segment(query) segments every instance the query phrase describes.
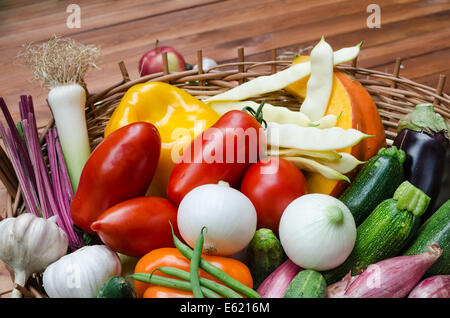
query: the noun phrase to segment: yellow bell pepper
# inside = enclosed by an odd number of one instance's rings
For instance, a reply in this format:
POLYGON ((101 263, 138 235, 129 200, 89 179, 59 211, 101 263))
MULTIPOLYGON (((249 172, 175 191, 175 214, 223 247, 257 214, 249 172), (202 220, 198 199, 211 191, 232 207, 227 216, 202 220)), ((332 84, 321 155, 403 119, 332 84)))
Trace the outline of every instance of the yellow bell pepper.
POLYGON ((157 170, 147 195, 166 196, 166 190, 169 177, 175 163, 172 158, 172 148, 177 147, 182 149, 191 143, 194 138, 204 130, 210 127, 219 119, 220 115, 209 106, 188 93, 177 87, 163 82, 149 82, 132 86, 125 94, 120 103, 113 113, 105 129, 104 136, 106 137, 114 131, 133 122, 142 121, 154 124, 157 128, 161 137, 161 152, 157 170), (190 133, 190 138, 176 133, 179 128, 190 133))

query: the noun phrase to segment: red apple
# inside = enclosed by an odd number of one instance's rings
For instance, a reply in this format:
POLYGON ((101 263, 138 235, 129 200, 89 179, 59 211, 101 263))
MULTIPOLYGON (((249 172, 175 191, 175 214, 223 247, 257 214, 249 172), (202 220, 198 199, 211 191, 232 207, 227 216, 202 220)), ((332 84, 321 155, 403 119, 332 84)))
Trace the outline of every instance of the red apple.
POLYGON ((141 76, 143 76, 154 73, 163 72, 163 60, 162 58, 163 52, 167 52, 168 66, 169 72, 177 72, 186 70, 186 64, 183 56, 172 47, 168 46, 158 46, 158 41, 157 41, 154 49, 150 50, 142 56, 139 62, 139 71, 141 76))

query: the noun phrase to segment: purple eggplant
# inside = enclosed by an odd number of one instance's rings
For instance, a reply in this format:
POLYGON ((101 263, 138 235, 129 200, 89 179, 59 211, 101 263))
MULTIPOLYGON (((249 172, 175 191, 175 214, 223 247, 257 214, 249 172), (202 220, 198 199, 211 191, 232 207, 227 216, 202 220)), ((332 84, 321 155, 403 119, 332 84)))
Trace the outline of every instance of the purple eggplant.
POLYGON ((399 121, 398 129, 398 133, 393 143, 396 147, 405 151, 406 157, 404 165, 405 179, 426 193, 431 199, 428 210, 423 216, 422 221, 429 217, 437 208, 450 198, 450 152, 449 129, 448 125, 444 118, 435 112, 432 104, 420 104, 416 106, 415 110, 399 121))

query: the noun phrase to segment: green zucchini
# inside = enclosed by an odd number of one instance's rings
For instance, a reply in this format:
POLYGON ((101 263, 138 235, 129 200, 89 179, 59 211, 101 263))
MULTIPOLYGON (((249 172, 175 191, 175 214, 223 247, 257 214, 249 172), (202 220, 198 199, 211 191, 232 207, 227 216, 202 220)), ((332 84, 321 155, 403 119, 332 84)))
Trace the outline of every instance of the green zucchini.
POLYGON ((324 278, 319 272, 312 270, 303 270, 298 273, 290 283, 284 294, 284 298, 326 298, 326 290, 327 286, 324 278))
POLYGON ((271 229, 261 228, 255 232, 254 236, 249 245, 247 251, 247 263, 253 278, 255 289, 277 268, 284 262, 284 253, 280 242, 271 229))
POLYGON ((128 280, 120 276, 116 276, 109 279, 101 288, 97 295, 97 298, 135 298, 136 294, 134 289, 128 280))
POLYGON ((391 198, 396 189, 404 179, 404 171, 403 164, 405 160, 405 155, 404 151, 393 147, 380 149, 377 155, 373 157, 366 163, 346 190, 341 195, 339 198, 350 210, 354 218, 356 226, 360 225, 375 208, 380 203, 386 199, 391 198))
POLYGON ((357 227, 357 235, 355 245, 350 255, 341 265, 336 268, 322 273, 328 285, 342 279, 350 270, 353 275, 358 275, 370 265, 385 259, 396 256, 404 248, 416 231, 420 223, 420 215, 424 213, 430 201, 430 197, 407 181, 405 181, 398 188, 394 194, 394 197, 383 201, 375 209, 363 223, 357 227))
POLYGON ((443 275, 450 275, 450 200, 448 200, 419 228, 417 236, 414 239, 412 243, 404 253, 404 255, 413 255, 422 253, 428 251, 428 246, 432 243, 438 243, 442 250, 442 254, 438 260, 432 265, 426 273, 426 276, 443 275))

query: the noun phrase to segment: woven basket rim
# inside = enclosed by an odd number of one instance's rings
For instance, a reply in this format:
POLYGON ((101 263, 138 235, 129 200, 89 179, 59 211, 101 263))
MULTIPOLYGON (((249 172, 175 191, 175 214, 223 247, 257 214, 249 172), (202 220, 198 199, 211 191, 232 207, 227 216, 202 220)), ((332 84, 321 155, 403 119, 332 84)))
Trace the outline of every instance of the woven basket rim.
MULTIPOLYGON (((87 103, 87 112, 88 124, 91 128, 90 135, 93 140, 97 139, 96 145, 101 137, 99 133, 104 127, 110 113, 103 108, 111 110, 119 103, 121 98, 130 87, 137 84, 153 81, 161 81, 169 83, 184 89, 189 93, 201 99, 221 93, 255 77, 269 75, 282 70, 292 65, 292 59, 277 59, 276 54, 272 53, 272 59, 265 61, 245 61, 242 50, 238 50, 238 61, 221 64, 207 70, 190 70, 179 72, 169 72, 166 59, 164 72, 143 76, 132 80, 129 76, 123 61, 119 62, 119 67, 122 74, 123 80, 97 93, 89 95, 87 103), (185 84, 193 81, 198 81, 194 86, 185 84), (259 71, 255 69, 266 66, 266 70, 259 71)), ((399 117, 398 112, 402 116, 410 111, 419 103, 433 103, 436 112, 450 122, 450 96, 442 91, 446 80, 445 75, 440 76, 437 88, 417 83, 400 75, 401 59, 397 59, 392 73, 358 67, 355 60, 351 64, 341 64, 335 68, 353 76, 363 85, 372 97, 378 109, 384 117, 383 124, 385 126, 388 144, 392 142, 399 117)), ((272 101, 279 91, 248 99, 255 100, 272 95, 272 101)), ((197 61, 201 61, 201 50, 199 52, 197 61)), ((282 97, 286 99, 288 94, 284 92, 282 97)), ((168 56, 163 54, 163 62, 168 56)), ((296 107, 299 108, 298 101, 296 107)))

